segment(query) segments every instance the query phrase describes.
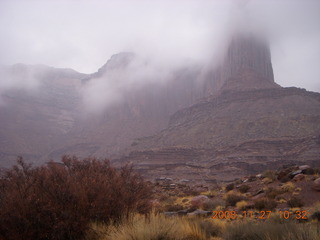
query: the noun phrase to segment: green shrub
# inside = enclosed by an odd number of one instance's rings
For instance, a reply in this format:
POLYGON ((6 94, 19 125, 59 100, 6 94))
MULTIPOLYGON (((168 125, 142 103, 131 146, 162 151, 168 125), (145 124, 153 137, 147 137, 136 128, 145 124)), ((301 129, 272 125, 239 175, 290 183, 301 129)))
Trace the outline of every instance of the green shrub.
POLYGON ((19 239, 46 239, 50 240, 61 239, 81 239, 86 231, 90 222, 120 222, 124 216, 128 216, 133 211, 147 212, 149 208, 149 199, 152 191, 139 175, 133 173, 132 168, 124 167, 118 170, 112 167, 108 161, 99 161, 93 158, 91 159, 79 160, 75 157, 64 156, 62 160, 64 164, 49 164, 48 166, 32 167, 26 164, 22 159, 18 159, 18 164, 1 175, 0 184, 0 239, 12 240, 19 239))

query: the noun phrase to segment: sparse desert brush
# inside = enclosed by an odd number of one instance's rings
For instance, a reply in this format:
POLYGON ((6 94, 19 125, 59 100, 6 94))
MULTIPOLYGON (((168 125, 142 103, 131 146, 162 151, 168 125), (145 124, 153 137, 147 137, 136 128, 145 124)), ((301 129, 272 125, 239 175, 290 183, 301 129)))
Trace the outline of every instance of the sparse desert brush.
POLYGON ((117 170, 110 165, 109 161, 99 161, 94 158, 90 159, 80 160, 75 157, 64 156, 61 166, 51 164, 47 166, 33 167, 25 163, 22 159, 18 159, 18 164, 1 175, 0 184, 0 239, 12 240, 21 239, 46 239, 50 240, 61 239, 81 239, 86 231, 89 223, 93 221, 106 223, 110 221, 119 222, 133 211, 147 212, 149 208, 149 199, 151 195, 151 190, 141 177, 133 172, 131 168, 125 167, 117 170))
POLYGON ((234 185, 235 184, 231 183, 227 185, 226 184, 225 190, 228 192, 234 189, 234 185))
POLYGON ((224 206, 225 203, 224 202, 222 199, 214 198, 215 199, 211 199, 203 203, 202 209, 207 211, 211 211, 215 210, 218 206, 224 206))
POLYGON ((238 194, 228 194, 226 197, 226 206, 236 206, 237 203, 243 200, 246 200, 246 197, 243 196, 238 194))
POLYGON ((164 209, 163 210, 167 212, 174 212, 179 211, 184 209, 184 207, 182 205, 178 204, 174 204, 172 205, 168 205, 164 206, 164 209))
POLYGON ((262 182, 265 184, 269 184, 273 182, 274 182, 274 180, 268 177, 264 178, 263 177, 262 182))
POLYGON ((279 195, 283 193, 284 191, 281 189, 270 187, 269 187, 264 190, 266 194, 266 197, 270 199, 274 199, 279 195))
POLYGON ((202 192, 201 195, 204 195, 210 198, 212 198, 216 196, 217 196, 217 191, 211 190, 210 191, 202 192))
POLYGON ((320 239, 315 225, 307 224, 300 224, 289 221, 283 222, 274 222, 270 221, 264 222, 256 222, 249 221, 247 222, 233 222, 228 225, 224 233, 224 239, 227 240, 288 240, 286 239, 295 240, 315 240, 320 239))
MULTIPOLYGON (((152 213, 148 216, 136 214, 120 224, 115 224, 108 226, 98 226, 94 224, 90 231, 88 232, 88 236, 95 236, 95 238, 87 238, 87 240, 148 240, 152 239, 175 240, 187 240, 185 239, 203 240, 208 239, 208 235, 212 233, 215 226, 211 223, 204 223, 203 220, 197 219, 191 219, 179 217, 165 217, 164 215, 152 213)), ((220 232, 220 229, 216 228, 220 232)))
POLYGON ((247 193, 250 188, 250 186, 243 184, 245 185, 241 185, 239 188, 239 191, 242 193, 247 193))
POLYGON ((248 202, 243 200, 241 201, 236 203, 236 207, 241 210, 247 209, 245 208, 248 206, 248 202))
POLYGON ((304 204, 301 198, 293 196, 292 198, 287 201, 287 203, 290 208, 294 208, 298 207, 299 208, 303 206, 304 204))
POLYGON ((262 175, 263 178, 268 178, 272 180, 272 181, 276 180, 276 173, 275 172, 271 170, 268 170, 262 173, 262 175))
POLYGON ((286 203, 288 201, 283 198, 280 198, 278 201, 278 203, 286 203))
POLYGON ((284 192, 293 192, 295 190, 295 186, 294 183, 290 182, 286 182, 288 183, 284 183, 281 187, 281 190, 284 192))
POLYGON ((276 201, 272 199, 263 198, 258 200, 254 202, 254 208, 258 210, 274 210, 276 208, 277 204, 277 202, 276 201))

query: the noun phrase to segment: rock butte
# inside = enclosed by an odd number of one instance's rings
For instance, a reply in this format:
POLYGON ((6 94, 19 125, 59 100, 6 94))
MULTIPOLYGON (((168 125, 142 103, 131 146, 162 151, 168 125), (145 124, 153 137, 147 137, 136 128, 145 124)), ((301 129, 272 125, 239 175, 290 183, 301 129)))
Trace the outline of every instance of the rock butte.
POLYGON ((213 94, 202 101, 179 111, 172 115, 167 128, 152 136, 136 140, 129 155, 120 160, 134 163, 135 167, 148 177, 163 176, 209 181, 220 180, 229 180, 268 169, 273 169, 286 165, 307 163, 314 166, 320 166, 320 94, 293 87, 284 89, 274 82, 269 46, 265 41, 250 35, 241 35, 233 38, 230 44, 222 66, 218 68, 216 73, 212 72, 206 82, 207 86, 211 87, 213 94))

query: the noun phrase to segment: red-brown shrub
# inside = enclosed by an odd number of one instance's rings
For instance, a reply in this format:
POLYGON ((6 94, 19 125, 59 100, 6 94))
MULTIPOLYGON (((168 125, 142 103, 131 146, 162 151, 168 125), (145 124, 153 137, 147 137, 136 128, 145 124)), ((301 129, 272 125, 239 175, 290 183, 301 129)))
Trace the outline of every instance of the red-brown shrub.
POLYGON ((95 221, 108 223, 110 221, 116 222, 127 216, 133 211, 147 212, 149 208, 149 202, 151 190, 139 175, 135 174, 130 167, 124 167, 118 170, 112 167, 108 161, 99 161, 93 158, 80 160, 75 157, 64 156, 62 160, 63 164, 59 165, 52 164, 33 168, 21 159, 18 160, 18 164, 4 173, 0 179, 0 239, 22 239, 26 240, 37 239, 81 239, 88 227, 90 222, 95 221))

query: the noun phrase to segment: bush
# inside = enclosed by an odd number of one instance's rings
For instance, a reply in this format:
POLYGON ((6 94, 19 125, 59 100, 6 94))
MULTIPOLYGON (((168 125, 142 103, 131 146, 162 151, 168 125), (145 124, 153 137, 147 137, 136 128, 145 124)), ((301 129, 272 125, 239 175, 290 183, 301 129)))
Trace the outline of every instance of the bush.
POLYGON ((250 186, 246 185, 242 185, 239 187, 239 191, 242 193, 247 193, 250 188, 250 186))
POLYGON ((293 197, 287 201, 288 206, 291 208, 302 207, 304 205, 302 199, 297 197, 293 197))
POLYGON ((21 159, 18 160, 18 164, 3 174, 0 180, 0 239, 50 239, 81 239, 86 231, 90 222, 119 222, 133 211, 147 212, 149 207, 149 198, 151 191, 141 177, 133 173, 132 168, 126 167, 117 170, 110 165, 109 161, 99 161, 93 158, 80 161, 75 157, 64 156, 62 160, 64 164, 51 164, 33 168, 21 159))
POLYGON ((245 210, 247 208, 248 204, 248 202, 243 200, 241 201, 236 203, 236 207, 241 210, 245 210))
POLYGON ((243 200, 246 200, 245 197, 239 195, 233 194, 231 194, 227 196, 226 201, 226 206, 236 206, 237 202, 239 202, 243 200))
POLYGON ((264 198, 262 199, 257 200, 254 204, 254 208, 258 210, 274 210, 276 208, 277 204, 277 202, 273 200, 264 198))
POLYGON ((265 192, 267 197, 267 198, 272 199, 274 199, 279 195, 283 193, 283 190, 278 189, 276 188, 271 187, 267 188, 265 192))
POLYGON ((293 192, 295 188, 295 187, 294 183, 290 182, 288 182, 286 183, 281 186, 281 190, 284 192, 293 192))
POLYGON ((233 190, 234 189, 234 185, 232 182, 230 185, 229 183, 226 187, 226 190, 227 192, 233 190))
POLYGON ((167 205, 164 207, 164 211, 169 212, 174 212, 178 211, 183 210, 183 206, 182 206, 178 204, 173 204, 175 205, 167 205))
POLYGON ((213 199, 211 200, 211 199, 205 202, 204 203, 202 207, 203 207, 203 210, 209 211, 213 211, 216 207, 220 206, 224 206, 224 201, 221 199, 213 199))
POLYGON ((275 172, 271 170, 266 170, 268 171, 265 171, 262 175, 263 178, 267 178, 272 180, 272 181, 276 180, 276 173, 275 172))

